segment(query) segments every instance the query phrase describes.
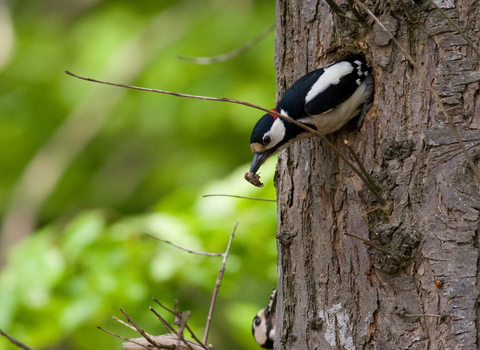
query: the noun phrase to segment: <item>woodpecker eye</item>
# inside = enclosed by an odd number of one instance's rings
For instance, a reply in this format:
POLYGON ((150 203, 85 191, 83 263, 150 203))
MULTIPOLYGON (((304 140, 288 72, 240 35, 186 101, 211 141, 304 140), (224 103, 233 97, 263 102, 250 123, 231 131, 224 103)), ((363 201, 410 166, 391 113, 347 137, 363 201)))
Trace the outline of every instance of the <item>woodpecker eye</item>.
POLYGON ((267 134, 266 136, 265 134, 262 141, 264 145, 266 145, 270 143, 271 142, 271 138, 270 135, 267 134))
POLYGON ((261 322, 261 319, 257 317, 256 317, 254 321, 254 323, 256 327, 260 326, 261 322))

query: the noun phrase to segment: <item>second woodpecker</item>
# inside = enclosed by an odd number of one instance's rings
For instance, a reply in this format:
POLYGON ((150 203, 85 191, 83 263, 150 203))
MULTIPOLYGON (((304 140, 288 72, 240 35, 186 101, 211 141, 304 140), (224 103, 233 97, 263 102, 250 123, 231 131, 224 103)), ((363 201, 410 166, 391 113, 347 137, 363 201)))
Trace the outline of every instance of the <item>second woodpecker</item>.
MULTIPOLYGON (((372 104, 373 88, 372 70, 370 66, 362 55, 350 56, 317 69, 300 78, 287 90, 273 111, 289 117, 303 123, 316 130, 321 134, 328 134, 338 130, 354 117, 359 116, 357 128, 361 127, 365 115, 372 104)), ((295 141, 314 136, 299 126, 267 113, 256 124, 252 132, 250 142, 254 157, 250 170, 250 174, 255 174, 266 159, 291 145, 295 141)))
POLYGON ((270 297, 269 303, 267 307, 259 311, 255 317, 253 321, 252 328, 252 333, 256 341, 262 348, 267 349, 273 349, 274 342, 275 338, 276 320, 276 315, 277 293, 275 288, 270 297))

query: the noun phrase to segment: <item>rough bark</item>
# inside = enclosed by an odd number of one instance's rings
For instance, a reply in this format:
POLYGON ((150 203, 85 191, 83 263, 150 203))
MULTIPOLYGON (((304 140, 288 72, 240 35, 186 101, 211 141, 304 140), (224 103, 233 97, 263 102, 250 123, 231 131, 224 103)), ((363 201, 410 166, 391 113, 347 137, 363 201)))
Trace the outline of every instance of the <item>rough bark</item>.
MULTIPOLYGON (((365 27, 332 14, 324 0, 277 0, 276 70, 279 96, 299 77, 347 52, 364 52, 373 67, 376 84, 375 103, 359 133, 343 130, 328 136, 329 140, 348 155, 344 140, 350 144, 392 204, 392 213, 383 213, 366 187, 352 171, 316 138, 298 142, 280 154, 276 179, 278 206, 278 251, 279 275, 276 349, 475 349, 480 326, 477 299, 479 295, 479 226, 480 192, 455 138, 424 82, 383 31, 370 20, 365 27), (391 252, 388 256, 343 233, 349 232, 370 240, 391 252), (436 280, 443 280, 443 286, 437 287, 436 280)), ((442 98, 477 165, 480 152, 480 135, 479 60, 463 39, 428 2, 404 0, 412 13, 420 16, 418 23, 411 23, 400 3, 395 11, 391 7, 392 1, 365 1, 423 68, 425 73, 442 98)), ((478 1, 458 0, 454 1, 436 1, 479 47, 480 7, 478 1)))

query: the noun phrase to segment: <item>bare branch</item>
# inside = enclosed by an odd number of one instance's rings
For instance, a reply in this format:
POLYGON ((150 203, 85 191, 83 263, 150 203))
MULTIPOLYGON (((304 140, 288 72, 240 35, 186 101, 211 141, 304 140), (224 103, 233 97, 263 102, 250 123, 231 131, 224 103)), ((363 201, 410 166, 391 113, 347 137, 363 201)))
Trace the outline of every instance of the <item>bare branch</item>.
POLYGON ((318 137, 340 157, 360 178, 367 186, 375 196, 382 207, 384 207, 387 203, 379 193, 375 189, 374 181, 368 173, 363 173, 359 170, 332 144, 321 134, 317 131, 298 121, 274 111, 259 106, 248 102, 226 98, 218 98, 186 94, 178 93, 169 91, 146 88, 122 84, 113 83, 79 76, 66 70, 65 73, 74 77, 87 81, 114 86, 132 89, 136 90, 152 92, 171 95, 173 96, 197 99, 213 101, 234 103, 257 109, 278 117, 302 128, 312 134, 318 137))
POLYGON ((277 201, 273 199, 269 199, 250 197, 236 195, 220 194, 207 194, 209 195, 205 195, 201 196, 204 198, 211 197, 228 197, 244 199, 255 200, 260 201, 277 202, 277 201))
POLYGON ((219 289, 225 268, 226 262, 232 241, 234 237, 238 225, 238 221, 235 225, 233 230, 230 236, 224 256, 221 268, 219 271, 216 282, 213 294, 209 312, 208 316, 204 335, 203 344, 207 344, 207 340, 212 316, 216 299, 219 289))
MULTIPOLYGON (((183 342, 189 350, 194 350, 184 337, 182 333, 183 332, 178 332, 172 327, 168 324, 165 319, 151 307, 149 307, 150 311, 152 311, 157 317, 165 326, 170 328, 173 333, 177 336, 179 340, 183 342)), ((202 346, 203 348, 203 344, 199 344, 202 346)))
POLYGON ((4 336, 5 337, 12 343, 18 347, 25 350, 34 350, 11 336, 5 333, 0 329, 0 335, 4 336))
POLYGON ((175 315, 175 311, 174 311, 170 309, 164 305, 157 299, 154 297, 151 299, 164 309, 169 312, 173 314, 174 315, 175 315))
POLYGON ((377 245, 370 241, 355 234, 344 232, 344 234, 350 236, 359 240, 363 243, 385 254, 389 256, 392 254, 387 250, 382 247, 377 245))
POLYGON ((357 22, 359 22, 358 20, 350 17, 346 15, 345 11, 339 6, 338 6, 334 0, 325 0, 325 1, 332 11, 333 12, 338 16, 344 18, 357 22))
MULTIPOLYGON (((357 155, 351 147, 351 146, 346 143, 345 143, 351 155, 357 164, 362 173, 367 173, 367 171, 363 165, 363 164, 357 155)), ((372 182, 372 186, 374 186, 375 190, 380 191, 380 190, 376 184, 372 182)))
POLYGON ((366 23, 366 19, 358 12, 355 6, 354 0, 347 0, 351 8, 352 13, 353 13, 355 18, 364 25, 366 23))
POLYGON ((338 6, 334 0, 325 0, 325 1, 332 11, 338 15, 342 15, 345 16, 345 11, 339 6, 338 6))
POLYGON ((400 50, 415 68, 422 79, 426 84, 428 88, 431 92, 434 99, 437 103, 449 124, 450 127, 459 144, 462 151, 476 179, 478 184, 480 184, 480 174, 473 161, 466 149, 462 138, 455 124, 449 115, 445 108, 445 107, 436 91, 432 86, 428 80, 420 66, 416 62, 411 56, 408 52, 399 42, 394 36, 392 36, 388 30, 378 18, 373 14, 369 8, 358 0, 354 0, 358 5, 364 9, 387 34, 391 40, 395 43, 400 50))
POLYGON ((189 61, 198 64, 206 65, 210 64, 223 62, 235 57, 239 55, 248 50, 258 43, 269 34, 273 31, 275 27, 275 22, 262 31, 262 32, 242 46, 223 54, 217 56, 209 57, 195 57, 177 56, 177 58, 185 61, 189 61))
POLYGON ((444 17, 457 31, 467 42, 469 46, 473 49, 479 59, 480 59, 480 51, 476 48, 474 44, 460 28, 448 15, 447 13, 432 0, 428 0, 430 4, 434 6, 444 17))
POLYGON ((148 346, 146 346, 128 338, 118 335, 112 332, 106 330, 98 326, 97 328, 101 330, 106 333, 119 338, 135 344, 139 346, 148 350, 148 346))
POLYGON ((191 313, 190 311, 184 311, 180 312, 177 312, 174 323, 177 327, 178 333, 180 333, 183 337, 184 331, 186 329, 186 325, 190 317, 191 313))
POLYGON ((444 317, 442 315, 434 314, 404 314, 401 316, 410 317, 431 317, 440 318, 444 317))
POLYGON ((145 234, 151 237, 160 241, 171 245, 175 247, 190 253, 195 254, 209 256, 218 257, 223 256, 223 253, 212 253, 195 251, 184 247, 161 238, 151 234, 147 232, 145 232, 145 234))
POLYGON ((433 314, 408 314, 406 308, 404 307, 400 307, 393 311, 392 313, 402 317, 433 317, 440 318, 444 317, 443 315, 433 314))
POLYGON ((176 349, 176 345, 163 345, 156 342, 148 336, 148 334, 137 325, 124 310, 120 306, 119 310, 123 313, 127 320, 131 325, 135 327, 136 331, 142 335, 148 342, 157 348, 162 349, 168 349, 172 350, 176 349))
POLYGON ((414 24, 419 22, 420 17, 420 12, 418 12, 416 18, 414 15, 410 10, 408 6, 404 1, 405 0, 399 0, 402 5, 404 8, 406 14, 409 21, 410 22, 414 24))
MULTIPOLYGON (((189 332, 192 337, 198 344, 206 349, 208 348, 198 339, 194 333, 187 324, 185 326, 186 328, 189 332)), ((154 297, 151 299, 164 309, 169 312, 175 315, 176 311, 174 311, 170 309, 164 305, 154 297)))
POLYGON ((162 323, 168 331, 174 333, 176 336, 177 334, 177 333, 175 329, 159 314, 151 307, 149 307, 149 310, 157 316, 157 317, 162 323))
POLYGON ((358 20, 350 17, 346 15, 344 10, 339 6, 336 4, 334 0, 325 0, 325 1, 332 11, 333 12, 339 16, 356 22, 360 22, 358 20))
POLYGON ((135 331, 137 330, 134 327, 120 319, 114 316, 113 315, 113 319, 125 326, 135 331))

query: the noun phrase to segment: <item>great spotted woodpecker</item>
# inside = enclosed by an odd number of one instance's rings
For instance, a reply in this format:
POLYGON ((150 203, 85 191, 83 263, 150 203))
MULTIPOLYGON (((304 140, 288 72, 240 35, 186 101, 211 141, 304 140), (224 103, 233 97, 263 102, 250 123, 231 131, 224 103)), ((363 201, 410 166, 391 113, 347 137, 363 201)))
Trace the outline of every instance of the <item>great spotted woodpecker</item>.
MULTIPOLYGON (((371 106, 374 86, 371 68, 362 55, 354 55, 329 64, 313 71, 300 78, 287 90, 273 111, 280 113, 305 124, 323 134, 328 134, 338 130, 354 117, 359 116, 357 126, 358 130, 361 126, 365 115, 371 106)), ((250 142, 254 157, 248 174, 257 176, 256 173, 267 158, 286 148, 296 141, 314 136, 300 127, 271 114, 266 113, 256 124, 252 132, 250 142)))
POLYGON ((262 348, 269 349, 273 349, 274 339, 275 339, 276 315, 276 306, 277 298, 276 289, 274 289, 270 297, 269 303, 267 307, 259 311, 255 317, 253 321, 252 328, 252 332, 254 337, 256 341, 262 348))

